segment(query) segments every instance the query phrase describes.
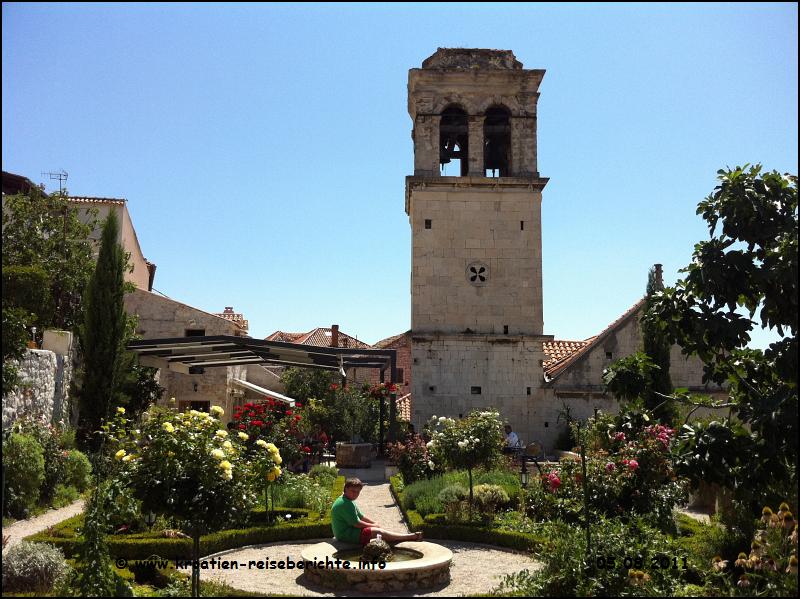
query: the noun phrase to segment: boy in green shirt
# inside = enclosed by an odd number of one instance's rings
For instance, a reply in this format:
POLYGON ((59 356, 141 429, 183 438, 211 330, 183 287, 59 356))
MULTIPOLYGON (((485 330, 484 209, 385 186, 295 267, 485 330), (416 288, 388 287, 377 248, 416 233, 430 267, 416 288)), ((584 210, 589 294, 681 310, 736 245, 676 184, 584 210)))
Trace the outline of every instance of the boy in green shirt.
POLYGON ((374 521, 366 517, 355 504, 355 500, 360 494, 363 484, 358 478, 346 479, 343 495, 335 500, 331 509, 332 527, 334 536, 341 541, 349 543, 365 545, 379 534, 388 542, 417 541, 422 539, 422 532, 406 534, 389 531, 378 527, 374 521))

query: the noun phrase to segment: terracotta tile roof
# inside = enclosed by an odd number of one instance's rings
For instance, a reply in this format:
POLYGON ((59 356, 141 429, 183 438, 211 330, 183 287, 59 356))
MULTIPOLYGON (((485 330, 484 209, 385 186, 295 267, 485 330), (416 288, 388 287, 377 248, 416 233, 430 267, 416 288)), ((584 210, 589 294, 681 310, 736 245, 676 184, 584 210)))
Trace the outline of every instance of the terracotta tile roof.
POLYGON ((405 336, 410 334, 411 330, 392 336, 379 341, 374 344, 373 347, 380 349, 388 348, 395 343, 400 340, 405 336))
MULTIPOLYGON (((316 328, 294 341, 295 343, 325 347, 331 346, 332 332, 332 328, 316 328)), ((353 337, 344 333, 340 330, 338 334, 338 347, 345 347, 367 349, 371 349, 370 345, 360 341, 353 337)))
POLYGON ((241 328, 242 330, 247 331, 249 327, 249 322, 245 319, 241 313, 234 313, 233 308, 231 307, 225 307, 224 313, 214 313, 214 315, 223 318, 232 322, 241 328))
POLYGON ((554 357, 544 362, 546 380, 551 380, 561 374, 570 366, 595 347, 611 332, 623 324, 636 313, 644 304, 645 298, 642 298, 618 318, 605 328, 601 333, 582 342, 556 341, 542 343, 546 347, 553 344, 584 344, 579 347, 565 345, 560 348, 561 353, 559 355, 559 348, 551 348, 553 353, 548 352, 545 348, 545 353, 554 357))
POLYGON ((593 337, 583 341, 554 340, 543 343, 543 350, 545 355, 549 356, 549 359, 545 360, 543 364, 545 371, 549 373, 553 369, 559 364, 570 357, 576 352, 579 351, 594 339, 593 337))
POLYGON ((67 201, 74 203, 106 204, 122 205, 126 204, 127 200, 118 198, 92 197, 81 197, 69 196, 67 201))
POLYGON ((399 418, 406 421, 411 421, 412 405, 412 396, 409 392, 407 395, 400 397, 396 400, 397 413, 399 418))
MULTIPOLYGON (((323 347, 330 347, 332 335, 332 328, 317 328, 305 333, 288 333, 280 331, 275 332, 265 339, 269 341, 281 341, 323 347)), ((340 330, 338 336, 338 346, 344 348, 348 347, 352 348, 370 349, 373 347, 345 333, 344 333, 340 330)))
POLYGON ((265 340, 269 341, 290 342, 295 342, 298 338, 303 337, 306 333, 290 333, 281 331, 277 331, 272 334, 266 337, 265 340))

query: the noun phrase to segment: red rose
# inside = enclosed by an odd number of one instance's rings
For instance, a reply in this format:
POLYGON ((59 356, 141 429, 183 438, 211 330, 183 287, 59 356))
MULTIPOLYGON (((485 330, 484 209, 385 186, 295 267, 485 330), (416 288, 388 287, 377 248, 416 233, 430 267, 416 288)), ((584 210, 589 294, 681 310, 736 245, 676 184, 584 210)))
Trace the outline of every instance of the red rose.
POLYGON ((254 426, 258 426, 259 427, 263 425, 263 422, 260 420, 254 420, 250 423, 254 426))
POLYGON ((247 428, 245 424, 239 424, 238 428, 240 429, 238 430, 246 430, 246 428, 247 428))
POLYGON ((300 403, 296 403, 295 407, 298 409, 302 408, 302 404, 300 403))
POLYGON ((310 447, 306 446, 303 447, 303 452, 308 453, 312 452, 311 451, 310 447))
POLYGON ((292 410, 286 410, 286 414, 287 416, 291 416, 293 414, 292 410))
POLYGON ((301 420, 301 416, 299 415, 295 415, 295 420, 297 421, 301 420))
POLYGON ((334 383, 333 382, 330 386, 331 391, 332 390, 336 390, 338 389, 338 385, 334 383))

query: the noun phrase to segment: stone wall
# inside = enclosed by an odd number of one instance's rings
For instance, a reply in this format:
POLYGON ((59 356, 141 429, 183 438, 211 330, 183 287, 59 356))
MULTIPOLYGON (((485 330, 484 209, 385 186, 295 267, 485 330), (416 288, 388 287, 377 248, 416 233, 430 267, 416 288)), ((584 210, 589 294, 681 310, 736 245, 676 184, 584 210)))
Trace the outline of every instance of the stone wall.
POLYGON ((3 429, 10 427, 14 421, 23 416, 45 419, 48 423, 65 425, 69 423, 71 409, 68 394, 69 386, 72 376, 72 361, 70 355, 60 355, 48 350, 27 350, 18 367, 20 382, 17 389, 2 398, 2 423, 3 429))
POLYGON ((541 213, 541 192, 524 183, 486 178, 462 182, 454 178, 439 178, 436 182, 408 178, 407 183, 412 237, 412 331, 422 333, 435 332, 462 333, 469 329, 473 332, 488 334, 507 334, 538 335, 542 333, 541 213))
POLYGON ((523 336, 455 335, 419 335, 413 332, 412 343, 413 369, 413 406, 412 421, 418 431, 433 415, 457 418, 477 409, 496 408, 504 421, 508 421, 525 441, 536 435, 536 407, 541 403, 542 343, 540 338, 523 336))

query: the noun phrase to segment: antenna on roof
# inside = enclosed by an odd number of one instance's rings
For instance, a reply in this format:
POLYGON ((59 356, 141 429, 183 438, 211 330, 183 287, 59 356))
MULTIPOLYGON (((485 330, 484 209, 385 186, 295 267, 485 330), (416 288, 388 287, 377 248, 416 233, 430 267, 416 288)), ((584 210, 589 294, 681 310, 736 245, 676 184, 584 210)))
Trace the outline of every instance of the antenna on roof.
POLYGON ((67 181, 68 177, 68 173, 63 169, 59 172, 51 172, 41 173, 42 176, 48 175, 51 180, 59 180, 59 192, 63 194, 63 184, 67 181))

